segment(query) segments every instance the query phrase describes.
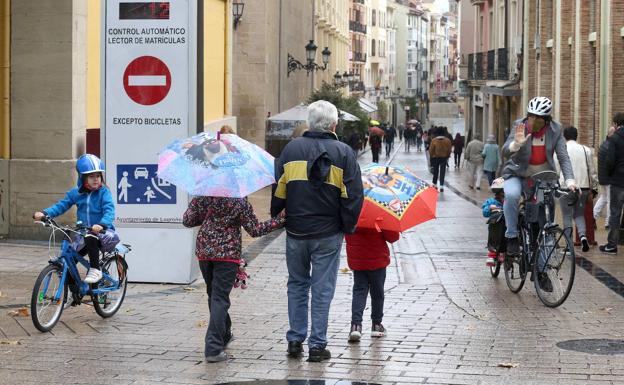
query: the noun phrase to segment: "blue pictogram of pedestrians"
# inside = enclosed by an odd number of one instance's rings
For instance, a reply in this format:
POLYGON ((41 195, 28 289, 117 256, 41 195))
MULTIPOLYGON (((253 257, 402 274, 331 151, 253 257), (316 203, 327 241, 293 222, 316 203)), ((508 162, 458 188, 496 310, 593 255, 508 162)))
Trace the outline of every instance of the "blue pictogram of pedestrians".
POLYGON ((121 165, 117 165, 117 179, 116 183, 117 199, 117 204, 176 204, 176 187, 163 179, 158 178, 157 173, 157 164, 135 164, 121 165))

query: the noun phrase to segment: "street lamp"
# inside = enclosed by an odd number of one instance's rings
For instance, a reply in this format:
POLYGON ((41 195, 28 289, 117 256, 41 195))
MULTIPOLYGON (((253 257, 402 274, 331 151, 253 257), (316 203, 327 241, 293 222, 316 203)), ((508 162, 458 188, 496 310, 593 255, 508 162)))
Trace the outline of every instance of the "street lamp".
POLYGON ((234 29, 236 29, 242 18, 245 4, 242 2, 236 2, 232 4, 233 18, 234 25, 234 29))
POLYGON ((327 46, 322 52, 322 58, 323 66, 318 65, 315 61, 316 56, 317 46, 314 42, 314 40, 309 40, 309 43, 305 46, 306 54, 306 64, 302 63, 296 59, 288 52, 287 59, 287 77, 289 77, 290 73, 299 70, 306 70, 308 77, 311 72, 320 70, 325 71, 329 63, 331 52, 327 46))

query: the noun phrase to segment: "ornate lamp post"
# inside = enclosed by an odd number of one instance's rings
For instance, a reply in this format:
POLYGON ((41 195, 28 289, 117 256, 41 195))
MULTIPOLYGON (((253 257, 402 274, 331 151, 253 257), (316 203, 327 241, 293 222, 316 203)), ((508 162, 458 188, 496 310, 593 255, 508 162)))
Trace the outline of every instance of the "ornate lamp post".
POLYGON ((290 53, 288 54, 287 71, 287 75, 289 78, 290 73, 299 70, 306 70, 308 76, 312 71, 316 71, 320 70, 325 71, 330 60, 331 52, 327 46, 322 52, 322 60, 323 66, 318 65, 315 61, 317 48, 318 48, 314 42, 314 40, 310 40, 308 44, 305 46, 306 52, 306 64, 302 63, 293 57, 290 53))

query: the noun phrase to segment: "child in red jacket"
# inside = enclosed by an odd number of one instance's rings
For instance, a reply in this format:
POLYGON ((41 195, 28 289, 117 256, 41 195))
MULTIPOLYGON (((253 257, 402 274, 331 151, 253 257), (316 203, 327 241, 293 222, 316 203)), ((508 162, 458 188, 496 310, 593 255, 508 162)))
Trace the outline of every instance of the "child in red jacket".
POLYGON ((352 305, 352 319, 349 337, 349 342, 356 342, 360 340, 362 333, 362 318, 369 291, 371 298, 372 337, 384 337, 385 329, 382 324, 384 296, 384 286, 386 274, 386 268, 390 262, 390 253, 386 242, 393 243, 401 237, 398 232, 383 230, 357 228, 354 234, 346 235, 347 260, 349 268, 353 270, 354 278, 352 305))

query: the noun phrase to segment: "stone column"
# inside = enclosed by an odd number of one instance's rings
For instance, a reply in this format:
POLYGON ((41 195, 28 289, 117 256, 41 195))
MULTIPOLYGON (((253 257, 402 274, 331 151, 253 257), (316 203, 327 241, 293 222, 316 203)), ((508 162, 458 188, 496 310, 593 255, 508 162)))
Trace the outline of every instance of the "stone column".
POLYGON ((11 158, 9 162, 10 236, 16 238, 38 238, 46 236, 47 232, 34 225, 31 217, 33 212, 48 206, 63 196, 77 182, 74 170, 75 158, 84 152, 86 121, 86 28, 87 2, 82 0, 49 0, 45 1, 11 1, 11 158))

